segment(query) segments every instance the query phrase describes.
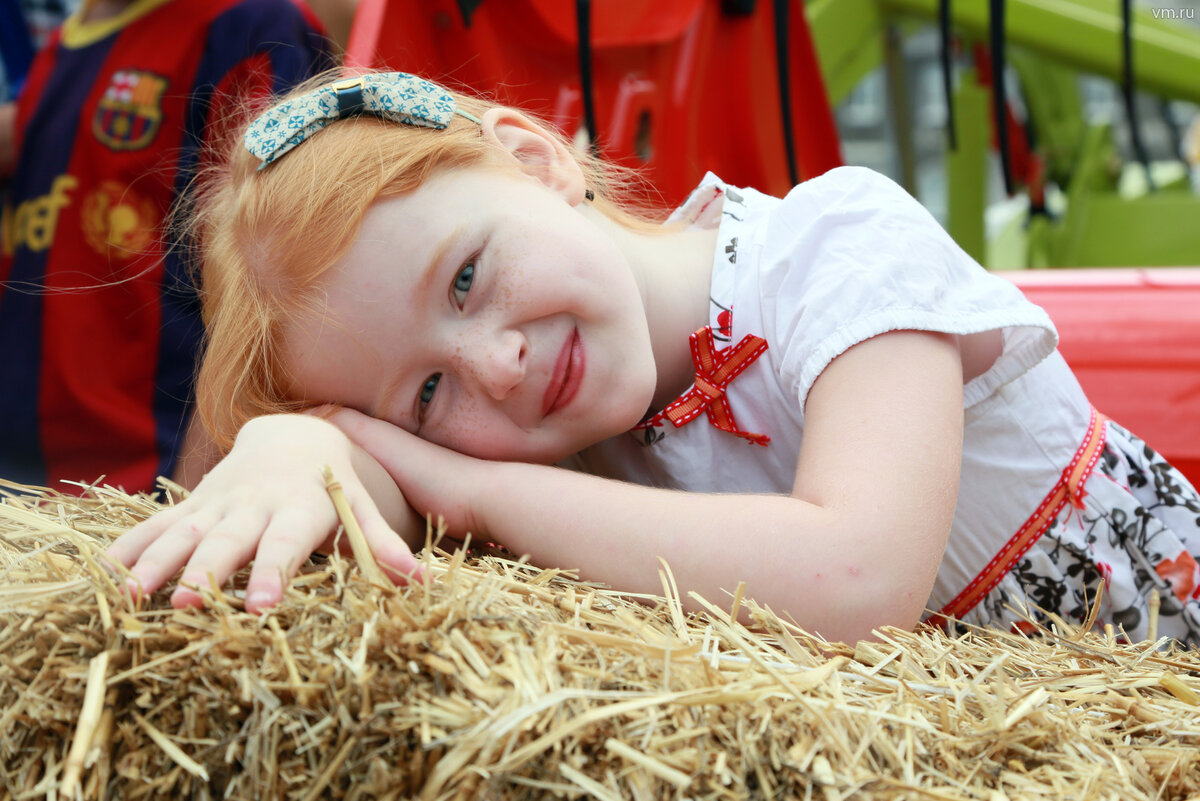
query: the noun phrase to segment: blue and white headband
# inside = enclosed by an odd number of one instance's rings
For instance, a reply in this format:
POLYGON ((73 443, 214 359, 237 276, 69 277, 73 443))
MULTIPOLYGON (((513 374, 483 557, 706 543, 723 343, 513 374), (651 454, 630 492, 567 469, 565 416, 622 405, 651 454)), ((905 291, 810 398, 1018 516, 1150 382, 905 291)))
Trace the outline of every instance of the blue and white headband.
POLYGON ((247 150, 261 161, 260 170, 273 162, 331 123, 352 116, 374 116, 408 125, 444 129, 455 113, 479 125, 477 117, 457 107, 454 98, 442 88, 431 82, 406 73, 391 72, 368 74, 336 82, 288 100, 270 109, 255 120, 246 131, 243 142, 247 150))

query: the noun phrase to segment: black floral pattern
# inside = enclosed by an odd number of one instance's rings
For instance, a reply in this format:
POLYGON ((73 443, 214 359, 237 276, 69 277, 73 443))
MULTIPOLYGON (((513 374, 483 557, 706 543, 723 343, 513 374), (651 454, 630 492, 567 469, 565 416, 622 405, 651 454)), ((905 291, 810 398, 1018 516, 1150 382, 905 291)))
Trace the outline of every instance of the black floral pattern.
POLYGON ((1133 641, 1145 638, 1148 621, 1148 597, 1156 589, 1162 601, 1157 620, 1159 636, 1169 636, 1194 647, 1200 645, 1200 496, 1184 476, 1141 440, 1110 421, 1103 455, 1086 485, 1085 509, 1065 506, 1048 530, 991 593, 965 618, 968 623, 988 625, 1020 625, 1025 613, 1047 625, 1054 615, 1073 623, 1084 621, 1103 584, 1105 590, 1097 625, 1111 623, 1133 641))

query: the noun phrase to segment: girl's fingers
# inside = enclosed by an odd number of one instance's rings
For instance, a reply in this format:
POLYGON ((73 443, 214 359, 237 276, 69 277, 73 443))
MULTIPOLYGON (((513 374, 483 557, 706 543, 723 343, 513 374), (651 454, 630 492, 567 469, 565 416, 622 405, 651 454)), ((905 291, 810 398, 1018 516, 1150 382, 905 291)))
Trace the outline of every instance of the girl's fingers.
POLYGON ((188 560, 200 542, 220 517, 216 510, 205 510, 198 513, 186 515, 165 528, 158 537, 146 546, 136 558, 130 569, 137 590, 143 593, 152 593, 169 580, 188 560))
POLYGON ((195 548, 171 597, 172 605, 178 608, 201 605, 204 600, 196 588, 209 588, 210 580, 218 587, 223 586, 230 577, 253 557, 260 536, 266 527, 268 518, 265 510, 238 511, 224 518, 209 531, 195 548))
POLYGON ((325 407, 326 409, 321 415, 323 419, 339 428, 349 437, 353 440, 358 441, 369 435, 374 424, 382 423, 378 419, 346 407, 325 407))
POLYGON ((314 513, 312 509, 293 507, 281 510, 272 517, 260 539, 247 587, 246 611, 258 612, 279 602, 282 598, 283 582, 291 578, 325 538, 331 528, 332 504, 328 516, 314 513))
POLYGON ((361 528, 369 549, 379 565, 393 582, 397 583, 423 579, 422 566, 403 539, 389 526, 369 497, 350 498, 351 509, 361 528))
POLYGON ((326 420, 341 430, 348 438, 375 458, 393 477, 402 473, 407 461, 398 457, 399 454, 411 454, 411 448, 422 441, 414 435, 390 423, 374 418, 351 409, 342 408, 324 417, 326 420))
POLYGON ((157 540, 166 529, 182 517, 188 514, 188 509, 182 506, 176 506, 158 513, 129 529, 108 546, 106 553, 111 559, 127 567, 132 566, 150 544, 157 540))
MULTIPOLYGON (((419 575, 419 563, 401 537, 390 528, 356 474, 353 462, 355 451, 347 437, 333 426, 298 416, 269 417, 245 426, 229 456, 215 468, 187 500, 132 528, 109 547, 109 559, 130 568, 130 585, 136 593, 153 593, 183 569, 171 601, 175 607, 201 605, 205 588, 224 585, 236 570, 253 561, 247 589, 245 609, 253 613, 280 602, 286 582, 337 525, 337 516, 317 471, 305 468, 309 464, 333 463, 377 561, 395 581, 419 575)), ((365 459, 374 481, 387 482, 383 471, 365 459)), ((399 430, 389 426, 382 430, 391 444, 399 430)), ((388 502, 402 504, 403 498, 388 495, 388 502)), ((375 423, 364 416, 358 422, 375 423)))

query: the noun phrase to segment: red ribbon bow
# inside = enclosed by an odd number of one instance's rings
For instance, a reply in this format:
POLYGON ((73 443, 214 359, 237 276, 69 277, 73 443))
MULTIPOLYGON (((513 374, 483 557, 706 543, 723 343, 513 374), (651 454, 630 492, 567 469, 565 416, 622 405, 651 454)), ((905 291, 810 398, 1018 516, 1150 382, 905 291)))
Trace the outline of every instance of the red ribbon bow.
POLYGON ((713 426, 764 447, 771 440, 768 436, 739 430, 724 392, 731 381, 739 375, 768 348, 766 339, 748 334, 737 345, 720 349, 716 348, 712 327, 706 326, 690 335, 690 345, 696 369, 693 388, 665 408, 661 414, 671 421, 677 429, 705 412, 713 426))

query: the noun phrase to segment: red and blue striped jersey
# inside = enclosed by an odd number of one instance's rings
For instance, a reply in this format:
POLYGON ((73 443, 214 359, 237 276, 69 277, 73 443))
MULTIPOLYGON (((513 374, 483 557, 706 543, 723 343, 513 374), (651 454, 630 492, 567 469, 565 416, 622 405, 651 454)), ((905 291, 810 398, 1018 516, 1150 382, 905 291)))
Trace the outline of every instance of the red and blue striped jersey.
POLYGON ((186 190, 212 146, 256 97, 279 91, 331 65, 328 44, 311 13, 291 0, 136 0, 115 18, 86 24, 71 16, 35 59, 18 106, 18 160, 4 208, 0 296, 0 477, 28 484, 58 485, 60 479, 89 482, 98 478, 131 491, 151 488, 157 475, 170 475, 186 429, 202 328, 197 295, 181 248, 172 248, 162 227, 174 202, 186 190))

